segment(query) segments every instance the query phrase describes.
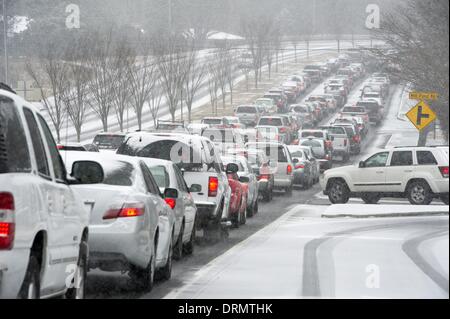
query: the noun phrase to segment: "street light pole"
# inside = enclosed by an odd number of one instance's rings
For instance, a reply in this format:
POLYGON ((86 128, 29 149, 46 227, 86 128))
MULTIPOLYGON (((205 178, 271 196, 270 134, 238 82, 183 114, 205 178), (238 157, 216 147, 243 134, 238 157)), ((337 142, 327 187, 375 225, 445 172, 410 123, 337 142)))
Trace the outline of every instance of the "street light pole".
POLYGON ((9 78, 8 71, 8 57, 7 38, 7 31, 8 27, 7 22, 7 15, 6 11, 5 0, 2 1, 3 19, 4 37, 3 42, 4 40, 4 54, 5 74, 5 82, 8 83, 8 76, 9 78))

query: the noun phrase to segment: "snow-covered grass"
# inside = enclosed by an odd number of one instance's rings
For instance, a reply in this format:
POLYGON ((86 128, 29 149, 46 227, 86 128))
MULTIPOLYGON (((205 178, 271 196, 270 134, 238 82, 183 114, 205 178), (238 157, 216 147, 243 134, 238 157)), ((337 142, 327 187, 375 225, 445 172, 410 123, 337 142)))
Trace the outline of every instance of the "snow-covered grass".
POLYGON ((356 204, 338 204, 329 206, 322 214, 322 217, 327 218, 333 218, 346 217, 359 218, 382 217, 392 217, 415 216, 449 215, 449 206, 441 205, 443 206, 424 206, 402 205, 378 205, 356 204))

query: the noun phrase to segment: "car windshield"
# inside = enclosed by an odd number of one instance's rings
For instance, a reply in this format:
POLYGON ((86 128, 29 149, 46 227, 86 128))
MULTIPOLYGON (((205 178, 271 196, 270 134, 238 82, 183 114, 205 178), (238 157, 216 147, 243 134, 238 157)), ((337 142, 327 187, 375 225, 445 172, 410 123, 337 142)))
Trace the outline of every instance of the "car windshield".
POLYGON ((260 99, 255 101, 255 104, 259 105, 270 106, 274 104, 272 99, 260 99))
POLYGON ((203 124, 214 125, 218 125, 222 124, 222 119, 203 119, 202 122, 203 124))
POLYGON ((93 143, 93 144, 97 145, 98 148, 102 150, 114 149, 118 149, 121 145, 123 142, 125 138, 125 136, 121 135, 116 135, 110 134, 112 135, 98 135, 94 138, 93 143))
POLYGON ((259 125, 262 126, 274 126, 279 127, 283 126, 283 123, 281 118, 261 118, 259 122, 259 125))
POLYGON ((303 131, 301 135, 302 138, 306 138, 312 136, 318 138, 324 138, 324 133, 322 132, 307 131, 303 131))
POLYGON ((248 107, 238 107, 236 111, 236 113, 246 113, 253 114, 257 113, 257 109, 255 107, 251 107, 252 106, 248 107))

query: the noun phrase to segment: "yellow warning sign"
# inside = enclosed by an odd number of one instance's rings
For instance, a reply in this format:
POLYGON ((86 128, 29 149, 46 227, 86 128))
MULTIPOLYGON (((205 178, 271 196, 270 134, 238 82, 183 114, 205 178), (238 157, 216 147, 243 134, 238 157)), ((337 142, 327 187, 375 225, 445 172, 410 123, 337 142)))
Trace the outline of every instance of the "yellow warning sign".
POLYGON ((407 113, 406 114, 407 118, 413 123, 416 128, 420 131, 427 127, 429 125, 434 121, 435 121, 437 117, 436 114, 425 101, 421 101, 407 113))

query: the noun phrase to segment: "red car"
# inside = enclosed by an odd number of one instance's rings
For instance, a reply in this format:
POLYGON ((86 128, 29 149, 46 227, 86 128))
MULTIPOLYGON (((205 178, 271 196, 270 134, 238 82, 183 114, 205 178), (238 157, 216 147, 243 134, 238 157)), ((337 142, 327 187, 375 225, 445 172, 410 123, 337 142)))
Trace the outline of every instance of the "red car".
POLYGON ((238 175, 239 168, 237 164, 233 163, 227 164, 226 171, 227 175, 229 184, 231 189, 231 193, 230 208, 229 212, 231 221, 234 227, 237 228, 241 225, 246 223, 247 197, 248 199, 248 185, 245 183, 244 176, 241 180, 238 175))

